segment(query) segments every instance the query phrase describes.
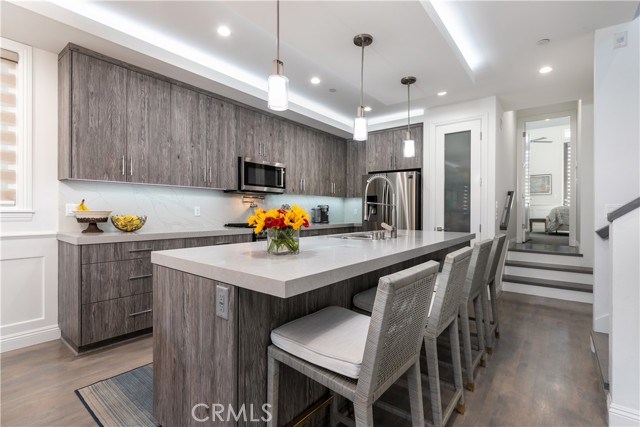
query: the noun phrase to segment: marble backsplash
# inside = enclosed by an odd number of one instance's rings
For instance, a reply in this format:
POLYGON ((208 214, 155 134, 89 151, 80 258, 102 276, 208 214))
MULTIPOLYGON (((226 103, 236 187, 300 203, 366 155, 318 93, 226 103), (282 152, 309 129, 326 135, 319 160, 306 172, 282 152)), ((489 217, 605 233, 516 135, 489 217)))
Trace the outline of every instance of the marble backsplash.
MULTIPOLYGON (((65 203, 78 204, 83 198, 91 210, 111 210, 115 214, 147 215, 148 219, 144 227, 146 231, 164 231, 197 230, 218 228, 229 222, 243 222, 253 212, 248 204, 243 204, 241 195, 224 193, 217 190, 130 184, 81 181, 60 181, 59 190, 59 231, 79 231, 87 227, 76 222, 75 218, 65 216, 65 203), (194 210, 196 206, 200 207, 200 217, 194 216, 194 210)), ((264 201, 259 201, 259 206, 266 209, 277 207, 283 204, 297 204, 311 213, 310 209, 320 204, 330 205, 330 219, 332 223, 361 222, 361 202, 359 198, 344 198, 300 195, 267 195, 264 201)), ((100 224, 101 229, 108 231, 116 231, 111 222, 100 224)))

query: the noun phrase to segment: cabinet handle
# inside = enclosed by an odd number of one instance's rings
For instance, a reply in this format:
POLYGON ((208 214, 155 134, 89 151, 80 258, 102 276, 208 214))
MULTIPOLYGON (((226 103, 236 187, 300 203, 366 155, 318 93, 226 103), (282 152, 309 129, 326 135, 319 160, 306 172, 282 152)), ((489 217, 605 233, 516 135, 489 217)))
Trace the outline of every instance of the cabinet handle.
POLYGON ((154 249, 149 247, 150 248, 148 248, 130 249, 129 251, 130 253, 141 252, 151 251, 154 249))
POLYGON ((225 241, 223 242, 218 242, 214 243, 214 246, 221 245, 225 245, 233 243, 234 242, 229 241, 225 241))
POLYGON ((303 178, 302 182, 303 186, 303 191, 306 191, 306 179, 303 178))
POLYGON ((152 309, 147 309, 149 310, 145 310, 138 312, 129 314, 129 317, 133 317, 138 316, 144 314, 151 313, 152 311, 152 309))
POLYGON ((128 279, 131 280, 136 280, 141 279, 148 278, 152 277, 152 274, 145 274, 147 275, 133 276, 128 279))
POLYGON ((134 158, 130 157, 130 176, 134 175, 133 174, 133 159, 134 158))
POLYGON ((124 177, 125 173, 125 157, 123 154, 122 159, 122 174, 124 177))
POLYGON ((207 172, 206 171, 206 166, 204 166, 203 169, 203 180, 206 184, 206 179, 207 181, 206 176, 207 172))
POLYGON ((212 168, 210 165, 209 170, 209 183, 212 183, 212 168))

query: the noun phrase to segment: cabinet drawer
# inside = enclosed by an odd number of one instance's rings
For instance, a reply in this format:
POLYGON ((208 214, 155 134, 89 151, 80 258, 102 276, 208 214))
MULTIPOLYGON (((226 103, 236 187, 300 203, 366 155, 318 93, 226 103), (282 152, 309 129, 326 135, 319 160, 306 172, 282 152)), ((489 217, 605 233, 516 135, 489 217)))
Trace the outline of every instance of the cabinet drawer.
POLYGON ((152 293, 143 294, 83 305, 81 316, 82 344, 83 346, 151 327, 152 323, 152 293))
POLYGON ((131 260, 88 264, 82 265, 82 303, 86 304, 150 292, 152 291, 152 265, 149 257, 131 260))
POLYGON ((211 246, 247 242, 252 241, 252 234, 242 234, 240 235, 214 236, 197 238, 189 238, 185 239, 185 248, 211 246))
POLYGON ((89 264, 93 263, 115 261, 150 257, 151 251, 155 250, 154 241, 145 241, 141 242, 130 242, 87 245, 82 246, 82 264, 89 264))

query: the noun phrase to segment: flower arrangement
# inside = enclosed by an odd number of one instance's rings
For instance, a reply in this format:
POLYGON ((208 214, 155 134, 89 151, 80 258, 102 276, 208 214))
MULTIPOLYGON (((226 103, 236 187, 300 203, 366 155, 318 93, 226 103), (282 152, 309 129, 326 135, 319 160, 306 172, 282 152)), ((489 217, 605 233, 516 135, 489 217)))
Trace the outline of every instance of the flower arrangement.
POLYGON ((305 210, 296 205, 284 205, 279 209, 271 209, 267 211, 259 208, 254 211, 254 215, 250 216, 247 220, 248 224, 254 228, 254 233, 258 233, 267 228, 267 252, 277 254, 297 254, 299 251, 299 229, 302 227, 309 227, 309 215, 305 210))

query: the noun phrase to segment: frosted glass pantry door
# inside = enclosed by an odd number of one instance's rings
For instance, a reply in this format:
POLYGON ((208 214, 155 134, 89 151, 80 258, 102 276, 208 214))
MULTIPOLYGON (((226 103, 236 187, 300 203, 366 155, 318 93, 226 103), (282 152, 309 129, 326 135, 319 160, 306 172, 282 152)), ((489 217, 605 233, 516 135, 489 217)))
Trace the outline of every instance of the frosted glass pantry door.
POLYGON ((481 134, 481 120, 472 120, 446 125, 438 126, 436 130, 436 178, 435 182, 436 204, 436 230, 476 233, 476 238, 481 239, 481 134))

